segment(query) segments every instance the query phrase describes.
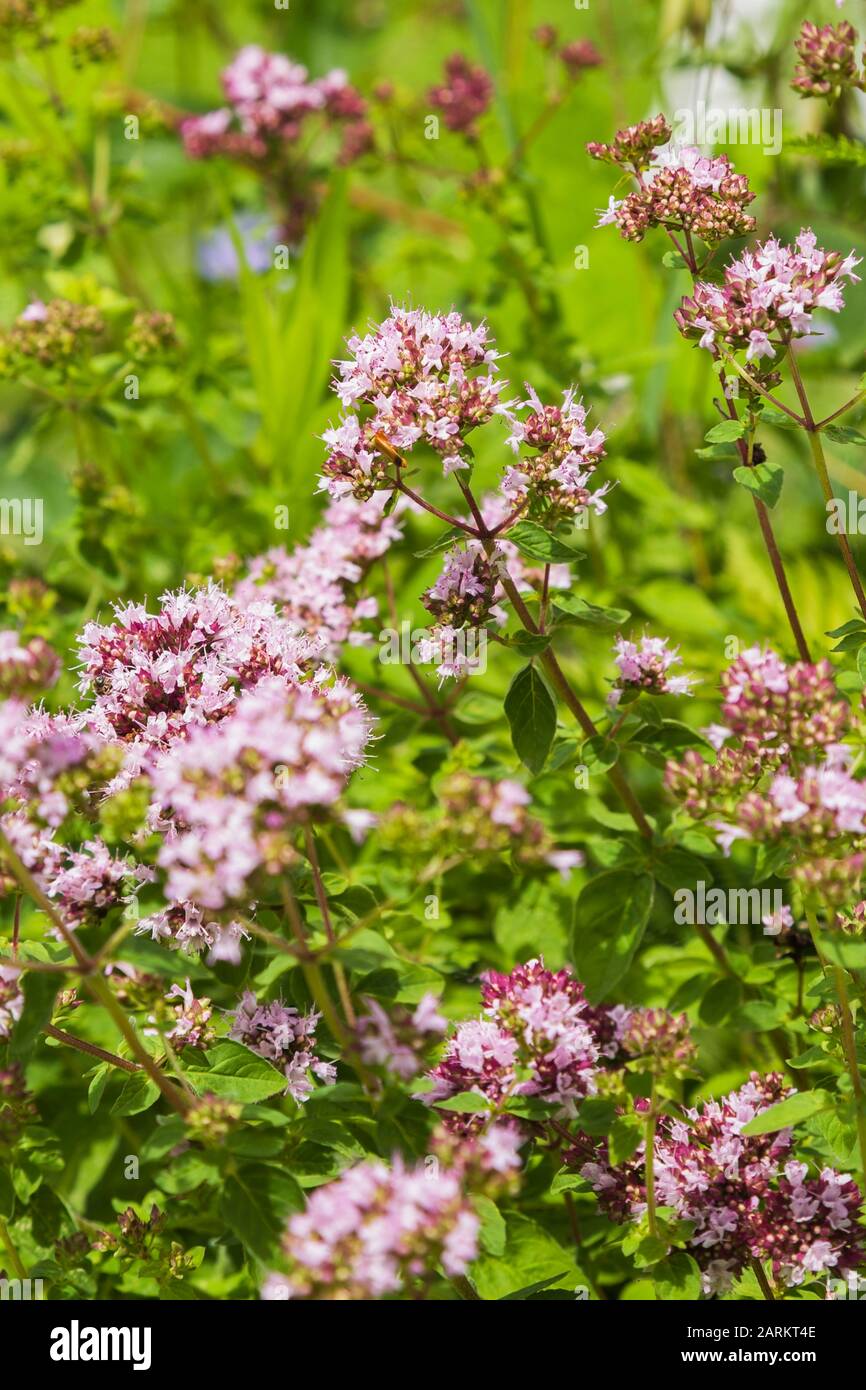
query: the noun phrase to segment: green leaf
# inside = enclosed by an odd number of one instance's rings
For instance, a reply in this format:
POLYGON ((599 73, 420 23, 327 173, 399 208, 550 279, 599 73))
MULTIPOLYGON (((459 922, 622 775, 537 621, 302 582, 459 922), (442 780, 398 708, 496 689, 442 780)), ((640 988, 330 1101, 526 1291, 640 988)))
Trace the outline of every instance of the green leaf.
POLYGON ((821 1154, 831 1165, 844 1172, 857 1167, 859 1163, 859 1145, 856 1127, 849 1115, 843 1117, 834 1109, 819 1113, 806 1121, 804 1125, 804 1132, 810 1136, 821 1154))
POLYGON ((506 1224, 504 1218, 495 1203, 488 1197, 481 1194, 474 1194, 471 1200, 481 1223, 479 1233, 481 1248, 490 1255, 500 1257, 504 1254, 506 1243, 506 1224))
POLYGON ((813 1046, 793 1057, 786 1059, 787 1065, 794 1069, 807 1069, 815 1067, 826 1067, 828 1063, 828 1056, 821 1048, 813 1046))
POLYGON ((666 718, 656 727, 645 725, 636 733, 632 742, 643 747, 649 746, 663 754, 666 758, 690 747, 698 747, 711 748, 709 741, 701 732, 680 721, 666 718))
POLYGON ((186 1131, 185 1122, 181 1116, 174 1114, 166 1117, 157 1117, 156 1126, 143 1143, 140 1153, 141 1161, 147 1163, 158 1162, 185 1139, 186 1131))
POLYGON ((852 971, 866 968, 866 940, 846 936, 840 933, 824 933, 821 938, 821 949, 826 958, 833 964, 852 971))
POLYGON ((501 716, 501 702, 493 696, 481 691, 470 691, 463 695, 453 711, 454 715, 460 722, 472 725, 484 725, 498 721, 501 716))
POLYGON ((783 1000, 768 1001, 758 1000, 750 1000, 743 1004, 736 1013, 732 1022, 738 1031, 768 1032, 782 1025, 788 1017, 789 1005, 783 1000))
POLYGON ((522 521, 507 532, 507 538, 516 545, 521 554, 528 558, 546 563, 579 562, 585 557, 585 552, 576 549, 548 531, 536 522, 522 521))
POLYGON ((586 1179, 582 1178, 573 1168, 560 1168, 552 1180, 550 1190, 551 1194, 555 1196, 580 1188, 586 1188, 586 1179))
MULTIPOLYGON (((567 953, 568 921, 566 915, 566 903, 546 878, 535 878, 528 881, 522 890, 507 897, 496 909, 493 921, 493 933, 496 943, 508 959, 521 959, 539 955, 556 960, 564 959, 567 953)), ((567 906, 570 920, 570 902, 567 906)))
POLYGON ((600 1097, 591 1097, 582 1103, 579 1113, 579 1122, 581 1130, 594 1137, 604 1136, 608 1133, 617 1116, 616 1106, 613 1101, 600 1097))
POLYGON ((770 1133, 795 1125, 810 1117, 835 1107, 836 1101, 830 1093, 822 1090, 812 1090, 804 1092, 798 1092, 761 1113, 744 1126, 741 1132, 748 1137, 770 1133))
POLYGON ((654 853, 652 860, 652 869, 655 879, 673 892, 701 881, 708 885, 713 884, 713 876, 710 870, 701 859, 679 846, 669 846, 660 849, 654 853))
POLYGON ((649 874, 636 875, 619 869, 597 875, 583 888, 576 903, 572 944, 572 953, 578 977, 583 981, 592 1002, 598 1002, 616 985, 628 968, 645 931, 654 900, 654 881, 649 874))
POLYGON ((847 652, 857 652, 863 646, 866 641, 866 628, 859 630, 855 630, 841 637, 832 650, 834 653, 847 652))
POLYGON ((24 975, 21 984, 24 1002, 21 1014, 12 1031, 9 1042, 9 1054, 18 1061, 24 1061, 30 1056, 43 1029, 51 1021, 59 985, 57 976, 48 972, 30 971, 24 975))
POLYGON ((178 1196, 189 1193, 205 1184, 215 1183, 219 1178, 219 1156, 212 1148, 202 1152, 188 1146, 183 1151, 157 1167, 154 1180, 161 1190, 172 1196, 178 1196))
POLYGON ((851 426, 841 425, 828 425, 821 432, 832 441, 844 444, 866 447, 866 435, 851 426))
POLYGON ((255 1103, 285 1090, 286 1082, 284 1075, 264 1059, 251 1052, 240 1043, 225 1040, 218 1043, 204 1056, 188 1066, 186 1074, 189 1081, 198 1094, 209 1092, 222 1098, 243 1103, 255 1103))
POLYGON ((748 426, 745 419, 738 420, 731 419, 718 422, 706 432, 705 439, 709 444, 731 442, 740 439, 746 434, 748 426))
POLYGON ((587 1283, 571 1252, 566 1250, 541 1225, 526 1217, 509 1214, 505 1217, 506 1227, 506 1244, 502 1255, 481 1254, 472 1266, 471 1276, 478 1293, 483 1300, 522 1299, 545 1287, 560 1286, 570 1289, 573 1293, 587 1283))
POLYGON ((236 1132, 228 1137, 225 1145, 232 1153, 242 1158, 253 1159, 269 1159, 277 1157, 282 1151, 285 1143, 285 1138, 278 1130, 261 1126, 257 1126, 236 1132))
POLYGON ((676 1252, 657 1264, 651 1273, 658 1298, 665 1301, 680 1300, 697 1301, 701 1292, 701 1275, 699 1267, 693 1258, 684 1252, 676 1252))
POLYGON ((472 1114, 489 1113, 490 1107, 486 1098, 478 1093, 469 1091, 461 1093, 444 1100, 436 1102, 437 1108, 460 1114, 472 1114))
POLYGON ((782 843, 777 845, 767 844, 759 845, 754 866, 753 875, 755 883, 761 883, 774 876, 786 876, 782 871, 787 867, 791 854, 791 847, 782 843))
POLYGON ((507 645, 526 657, 532 657, 541 654, 550 645, 551 639, 550 634, 534 633, 520 631, 507 638, 507 645))
POLYGON ((543 680, 533 665, 529 664, 514 676, 506 696, 504 708, 509 722, 513 747, 519 758, 532 773, 539 773, 545 762, 556 730, 556 706, 543 680))
POLYGON ((582 747, 581 754, 581 762, 587 767, 588 771, 600 771, 605 772, 615 765, 619 758, 620 750, 617 742, 600 735, 585 741, 582 747))
POLYGON ((748 491, 759 498, 768 508, 773 508, 779 500, 784 479, 784 469, 778 464, 763 462, 751 467, 743 466, 734 469, 733 475, 736 481, 748 491))
POLYGON ((640 1239, 632 1252, 632 1258, 637 1268, 645 1268, 656 1265, 667 1252, 669 1248, 669 1243, 660 1237, 647 1234, 640 1239))
POLYGON ((796 430, 800 427, 796 420, 792 419, 787 413, 765 403, 761 411, 761 422, 769 424, 775 427, 790 430, 796 430))
POLYGON ((91 1114, 95 1113, 99 1106, 106 1086, 112 1071, 111 1064, 103 1063, 96 1067, 88 1088, 88 1109, 91 1114))
POLYGON ((615 1121, 609 1132, 608 1143, 611 1163, 615 1165, 621 1164, 631 1158, 636 1151, 643 1137, 642 1126, 639 1117, 632 1115, 615 1121))
POLYGON ((714 1026, 718 1024, 739 1004, 741 996, 741 987, 738 981, 726 978, 715 982, 706 993, 701 1003, 699 1012, 701 1021, 707 1025, 714 1026))
POLYGON ((564 1277, 565 1271, 542 1280, 538 1280, 504 1296, 500 1301, 531 1301, 543 1295, 554 1296, 559 1292, 554 1288, 564 1277))
POLYGON ((295 1178, 286 1171, 265 1164, 244 1167, 238 1174, 227 1177, 220 1198, 220 1216, 250 1252, 264 1263, 270 1262, 278 1249, 287 1218, 292 1213, 304 1210, 303 1193, 295 1178))
POLYGON ((563 624, 572 624, 604 630, 616 629, 624 625, 631 615, 629 610, 595 605, 575 595, 566 593, 557 593, 553 596, 554 616, 556 621, 563 624))
POLYGON ((713 445, 694 449, 695 456, 699 459, 716 462, 730 462, 741 456, 739 452, 733 444, 727 445, 713 445))
POLYGON ((110 1114, 118 1116, 126 1116, 140 1113, 150 1108, 158 1098, 160 1093, 159 1088, 146 1072, 142 1070, 136 1073, 128 1075, 119 1094, 112 1105, 110 1114))

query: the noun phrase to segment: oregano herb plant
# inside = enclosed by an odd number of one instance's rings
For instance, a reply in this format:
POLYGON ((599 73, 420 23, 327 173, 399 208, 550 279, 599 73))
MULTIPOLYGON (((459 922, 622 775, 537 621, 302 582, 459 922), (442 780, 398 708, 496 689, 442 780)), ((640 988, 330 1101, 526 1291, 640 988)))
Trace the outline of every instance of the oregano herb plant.
POLYGON ((0 1288, 40 1287, 49 1301, 527 1301, 794 1304, 858 1297, 866 1285, 866 591, 863 587, 866 409, 862 210, 866 79, 856 8, 706 3, 564 6, 533 2, 110 5, 104 0, 0 0, 0 277, 0 1288))

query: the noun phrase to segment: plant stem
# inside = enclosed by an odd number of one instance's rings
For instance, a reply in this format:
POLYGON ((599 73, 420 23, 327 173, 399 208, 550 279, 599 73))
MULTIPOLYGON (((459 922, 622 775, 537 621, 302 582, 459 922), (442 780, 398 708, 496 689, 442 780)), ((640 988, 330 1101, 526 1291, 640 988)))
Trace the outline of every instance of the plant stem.
POLYGON ((459 529, 474 537, 475 533, 474 528, 468 524, 443 512, 428 502, 410 488, 403 480, 398 478, 395 483, 397 489, 425 510, 429 512, 448 525, 459 529))
POLYGON ((313 998, 337 1041, 345 1048, 350 1047, 350 1040, 330 995, 320 968, 309 948, 296 899, 289 883, 284 879, 281 886, 285 911, 299 947, 298 957, 313 998))
POLYGON ((2 830, 0 830, 0 845, 16 878, 25 890, 48 916, 74 955, 87 988, 108 1012, 142 1066, 172 1106, 184 1115, 189 1107, 189 1101, 163 1074, 143 1047, 103 976, 93 973, 94 963, 59 916, 54 906, 39 887, 2 830))
POLYGON ((164 1033, 160 1032, 160 1041, 165 1051, 166 1058, 172 1070, 177 1077, 181 1086, 194 1104, 196 1095, 184 1074, 175 1050, 164 1033))
MULTIPOLYGON (((569 683, 552 650, 550 646, 539 656, 557 692, 573 715, 587 738, 597 737, 598 731, 596 726, 569 683)), ((624 775, 616 765, 607 770, 607 775, 643 838, 652 839, 653 831, 624 775)), ((504 566, 500 566, 499 573, 501 583, 525 629, 537 635, 539 630, 504 566)), ((492 543, 483 540, 488 555, 492 554, 492 543)))
POLYGON ((135 928, 137 919, 126 917, 117 928, 98 950, 93 960, 94 968, 98 969, 102 966, 111 962, 113 958, 115 950, 135 928))
POLYGON ((107 1011, 141 1065, 169 1103, 180 1115, 185 1115, 191 1107, 190 1099, 167 1078, 144 1047, 104 978, 100 976, 89 976, 85 982, 88 989, 107 1011))
POLYGON ((426 705, 422 705, 415 701, 404 698, 384 689, 359 681, 354 681, 357 688, 370 697, 382 700, 404 710, 411 712, 426 719, 432 712, 426 705))
POLYGON ((861 1166, 861 1191, 866 1190, 866 1113, 864 1113, 864 1097, 862 1081, 858 1065, 853 1017, 850 1006, 845 973, 843 968, 833 965, 833 977, 841 1014, 841 1026, 842 1044, 854 1096, 856 1124, 861 1166))
MULTIPOLYGON (((335 942, 335 936, 313 833, 308 825, 304 829, 306 849, 312 872, 316 897, 329 943, 333 946, 335 942)), ((357 1021, 345 972, 341 963, 335 959, 332 963, 332 968, 345 1019, 352 1029, 356 1029, 357 1021)))
POLYGON ((827 973, 827 964, 822 953, 820 943, 820 932, 815 908, 807 902, 804 907, 811 938, 820 964, 825 974, 827 973))
MULTIPOLYGON (((835 500, 818 427, 813 416, 793 349, 789 346, 788 358, 791 366, 792 378, 804 413, 805 427, 813 460, 825 500, 828 504, 835 500)), ((838 542, 854 593, 861 611, 866 619, 866 593, 863 588, 847 535, 841 529, 837 534, 838 542)))
POLYGON ((571 1233, 579 1258, 581 1272, 585 1275, 590 1288, 597 1300, 604 1301, 605 1297, 589 1268, 583 1244, 575 1203, 571 1192, 567 1191, 562 1193, 571 1233))
POLYGON ((0 965, 21 970, 67 975, 74 971, 74 967, 70 964, 60 964, 29 959, 18 956, 12 957, 0 955, 0 965))
POLYGON ((793 599, 766 505, 762 500, 753 494, 753 500, 758 521, 783 604, 795 641, 800 659, 811 664, 810 652, 793 599))
POLYGON ((720 967, 723 973, 736 980, 740 979, 732 967, 723 947, 713 936, 708 926, 704 923, 695 923, 695 930, 720 967))
POLYGON ((725 359, 734 369, 740 377, 748 383, 757 394, 761 396, 786 415, 800 427, 805 427, 806 421, 793 410, 762 387, 751 374, 728 353, 722 347, 721 352, 725 359))
MULTIPOLYGON (((407 666, 408 674, 415 684, 423 700, 429 715, 440 723, 442 732, 454 746, 459 742, 459 738, 450 720, 446 711, 431 691, 412 661, 410 651, 410 659, 407 666)), ((391 623, 395 633, 399 628, 399 624, 395 593, 387 557, 382 556, 381 567, 391 623)))
MULTIPOLYGON (((838 542, 854 593, 863 616, 866 617, 866 597, 847 535, 844 531, 838 531, 837 536, 838 542)), ((833 502, 834 496, 821 441, 820 434, 817 430, 809 429, 808 436, 813 459, 826 502, 833 502)))
POLYGON ((759 1285, 764 1299, 768 1301, 777 1301, 774 1293, 770 1285, 763 1268, 759 1260, 754 1258, 750 1261, 750 1265, 759 1285))
MULTIPOLYGON (((556 690, 577 721, 587 738, 597 737, 598 732, 596 726, 571 687, 552 650, 549 646, 540 658, 556 690)), ((640 833, 645 839, 652 839, 653 831, 625 777, 619 767, 615 766, 607 770, 607 775, 640 833)), ((470 488, 458 474, 458 482, 477 526, 477 530, 437 512, 441 519, 453 521, 480 541, 489 559, 496 559, 496 543, 470 488)), ((501 584, 526 631, 538 635, 539 630, 503 563, 499 560, 496 565, 501 584)), ((383 440, 378 446, 386 456, 395 459, 399 468, 404 460, 383 440)), ((395 486, 406 493, 406 488, 398 475, 395 486)), ((429 510, 433 510, 418 496, 407 493, 429 510)))
MULTIPOLYGON (((809 648, 801 625, 766 505, 760 498, 752 494, 755 509, 765 546, 801 660, 810 663, 811 659, 809 648)), ((727 378, 722 368, 720 378, 729 418, 738 419, 736 407, 727 392, 727 378)), ((736 442, 744 466, 753 467, 752 444, 741 439, 736 442)))
POLYGON ((108 1064, 130 1073, 138 1072, 141 1068, 137 1063, 131 1062, 97 1046, 55 1027, 49 1023, 42 1028, 46 1035, 57 1041, 108 1064))
POLYGON ((545 564, 543 574, 543 584, 540 603, 539 614, 539 630, 543 633, 546 627, 549 596, 549 589, 551 568, 550 564, 545 564))
POLYGON ((853 1091, 861 1171, 861 1191, 866 1191, 866 1114, 864 1110, 864 1095, 857 1057, 855 1032, 844 969, 834 964, 829 966, 820 949, 820 929, 816 910, 813 904, 805 903, 805 911, 810 931, 819 961, 826 975, 831 972, 839 1006, 842 1049, 853 1091))
POLYGON ((817 423, 817 428, 820 430, 844 414, 854 406, 866 398, 866 389, 858 392, 835 411, 817 423))
MULTIPOLYGON (((753 494, 753 501, 761 532, 777 585, 801 661, 811 662, 809 650, 798 615, 767 509, 763 501, 753 494)), ((672 234, 668 232, 670 239, 683 256, 691 275, 693 286, 697 284, 699 271, 691 236, 688 232, 688 246, 685 253, 672 234)), ((723 368, 719 374, 728 415, 733 420, 739 419, 736 407, 728 394, 726 375, 723 368)), ((737 446, 744 466, 751 466, 750 451, 744 440, 739 439, 737 446)), ((800 423, 799 417, 781 402, 773 401, 777 406, 800 423)), ((728 358, 732 365, 750 382, 750 377, 732 358, 728 358)))

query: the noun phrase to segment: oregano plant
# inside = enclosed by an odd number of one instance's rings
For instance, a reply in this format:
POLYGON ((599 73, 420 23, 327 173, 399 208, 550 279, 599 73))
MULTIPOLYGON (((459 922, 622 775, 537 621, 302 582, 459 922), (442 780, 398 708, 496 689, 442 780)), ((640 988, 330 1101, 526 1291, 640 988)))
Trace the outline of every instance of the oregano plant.
POLYGON ((603 2, 554 18, 539 4, 275 6, 105 6, 101 0, 24 0, 0 6, 2 202, 0 612, 0 1293, 59 1302, 533 1301, 696 1304, 695 1327, 726 1305, 804 1304, 858 1297, 866 1279, 866 780, 866 594, 861 577, 866 420, 861 233, 864 67, 853 17, 777 14, 754 25, 722 2, 620 8, 603 2), (673 77, 686 74, 702 96, 671 110, 673 77), (742 106, 713 94, 721 71, 742 106))

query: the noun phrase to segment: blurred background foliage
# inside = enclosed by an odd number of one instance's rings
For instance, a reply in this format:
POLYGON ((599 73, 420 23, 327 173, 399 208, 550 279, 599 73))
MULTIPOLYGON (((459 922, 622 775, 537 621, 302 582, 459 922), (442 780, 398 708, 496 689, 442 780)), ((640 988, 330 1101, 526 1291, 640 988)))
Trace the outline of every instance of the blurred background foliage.
MULTIPOLYGON (((600 0, 584 10, 547 0, 292 0, 287 10, 247 3, 84 2, 52 18, 59 39, 82 25, 111 27, 119 43, 114 61, 75 68, 62 41, 44 49, 7 45, 0 112, 1 320, 7 324, 34 296, 86 297, 91 279, 143 305, 175 314, 183 340, 176 364, 151 368, 134 402, 116 391, 99 412, 78 410, 58 409, 17 383, 0 390, 3 493, 44 497, 48 545, 32 550, 4 538, 4 563, 34 568, 60 590, 75 619, 118 594, 151 594, 230 551, 248 555, 274 541, 274 507, 290 506, 290 539, 301 538, 316 514, 317 434, 337 412, 328 391, 329 365, 346 331, 384 313, 389 299, 489 316, 513 379, 555 391, 577 379, 611 438, 608 474, 621 480, 610 517, 594 531, 594 569, 602 598, 625 597, 638 617, 673 627, 694 663, 718 666, 718 636, 728 631, 786 642, 784 619, 771 575, 754 540, 751 500, 732 484, 728 464, 694 457, 713 415, 708 358, 679 339, 670 312, 687 286, 685 273, 663 267, 664 244, 651 236, 638 247, 593 224, 612 190, 611 170, 587 159, 584 143, 664 108, 669 115, 698 101, 783 109, 785 138, 778 157, 746 144, 727 149, 757 191, 758 232, 789 236, 811 223, 823 244, 863 254, 865 237, 855 210, 864 169, 821 167, 793 139, 828 120, 823 103, 801 102, 789 89, 793 37, 801 17, 833 18, 833 4, 648 0, 638 6, 600 0), (234 218, 270 219, 258 179, 232 164, 189 161, 174 130, 149 111, 196 112, 219 105, 219 73, 241 43, 256 42, 297 57, 315 74, 342 65, 365 97, 387 82, 394 95, 373 105, 376 150, 332 180, 321 214, 285 268, 216 283, 201 275, 201 240, 234 218), (472 149, 443 126, 438 140, 425 140, 426 95, 450 53, 463 52, 492 72, 497 100, 483 123, 481 160, 496 176, 491 188, 478 188, 472 149), (544 22, 556 23, 562 40, 591 39, 603 57, 550 109, 549 93, 562 87, 555 60, 531 35, 544 22), (139 139, 125 139, 125 117, 141 112, 139 139)), ((850 608, 802 441, 781 432, 770 444, 787 473, 776 524, 802 615, 813 632, 844 621, 850 608)), ((818 410, 850 393, 862 365, 866 292, 861 285, 808 360, 818 410)), ((857 450, 836 444, 831 462, 840 491, 863 486, 857 450)), ((485 456, 479 466, 493 482, 503 459, 485 456)))

